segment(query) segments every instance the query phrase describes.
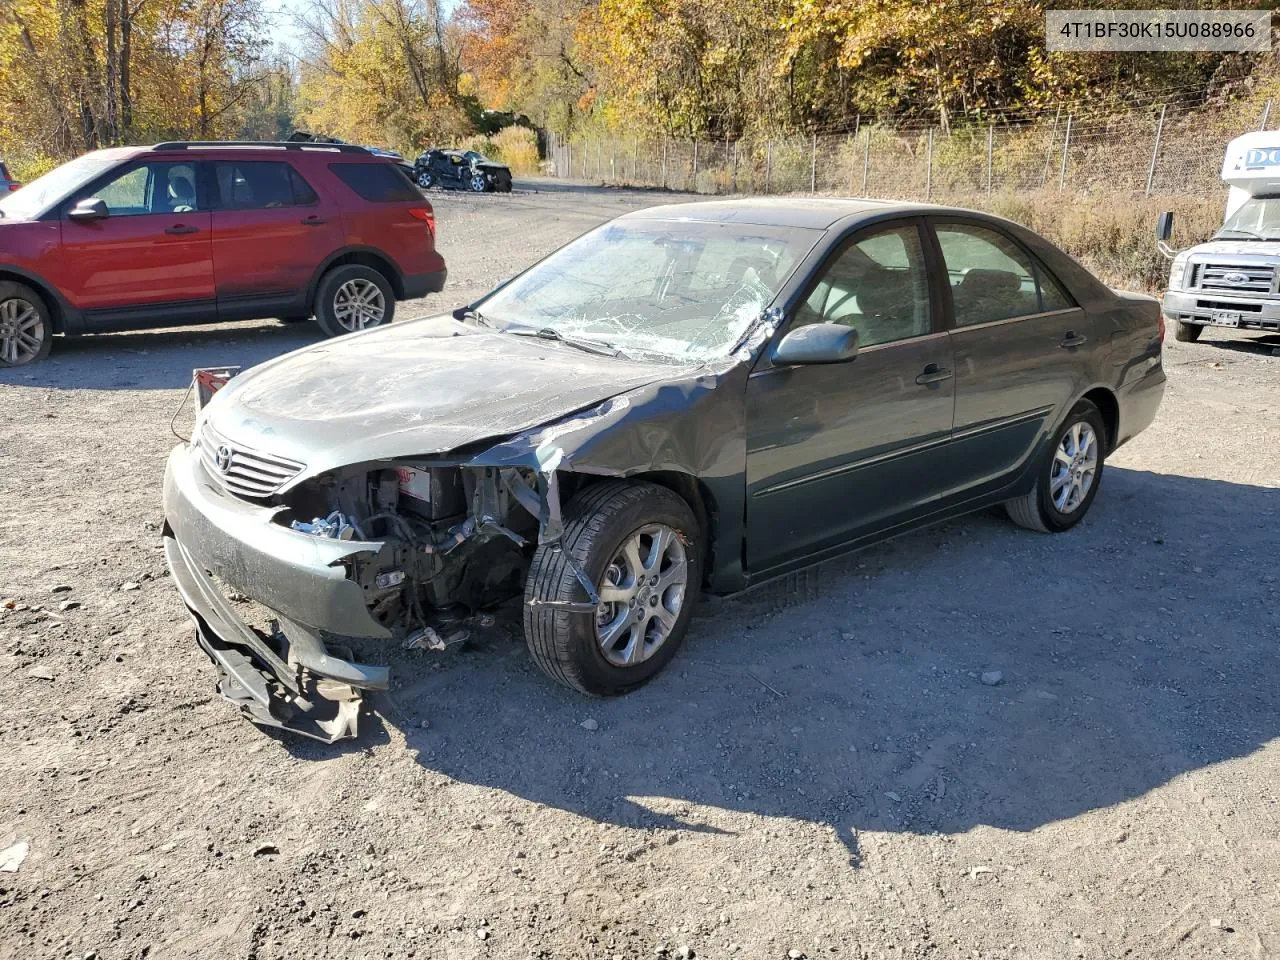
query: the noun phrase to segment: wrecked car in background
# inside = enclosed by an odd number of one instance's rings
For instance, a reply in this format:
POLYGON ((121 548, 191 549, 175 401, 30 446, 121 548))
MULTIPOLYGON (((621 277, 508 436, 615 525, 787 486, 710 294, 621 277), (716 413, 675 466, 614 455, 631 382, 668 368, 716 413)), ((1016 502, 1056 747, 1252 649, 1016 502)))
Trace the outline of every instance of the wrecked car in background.
POLYGON ((674 656, 702 591, 726 594, 907 529, 1001 502, 1019 524, 1042 531, 1066 531, 1082 518, 1097 492, 1106 454, 1151 423, 1163 392, 1159 307, 1152 298, 1113 293, 1046 240, 995 217, 935 207, 861 201, 737 200, 659 207, 629 214, 586 234, 455 315, 408 322, 308 347, 234 377, 202 408, 191 439, 169 457, 164 492, 167 560, 226 694, 254 720, 330 739, 354 734, 361 692, 386 686, 388 669, 356 662, 348 647, 353 638, 412 644, 445 622, 522 595, 524 632, 534 660, 551 678, 590 695, 619 694, 647 681, 674 656), (259 622, 245 623, 235 592, 257 602, 259 622))

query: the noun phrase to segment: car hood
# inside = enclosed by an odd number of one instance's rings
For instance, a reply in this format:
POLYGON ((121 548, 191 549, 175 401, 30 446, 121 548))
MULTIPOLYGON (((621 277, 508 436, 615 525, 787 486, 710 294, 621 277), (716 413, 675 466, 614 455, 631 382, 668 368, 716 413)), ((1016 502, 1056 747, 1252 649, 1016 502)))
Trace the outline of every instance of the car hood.
POLYGON ((494 162, 490 162, 472 161, 473 168, 494 171, 504 171, 509 169, 506 165, 494 162))
POLYGON ((1210 241, 1188 249, 1185 253, 1191 256, 1216 255, 1248 255, 1272 258, 1280 254, 1280 241, 1268 241, 1223 239, 1210 241))
POLYGON ((374 331, 337 338, 283 356, 233 378, 208 405, 203 417, 215 432, 233 444, 307 464, 297 481, 340 466, 381 459, 441 454, 482 441, 509 437, 648 383, 689 372, 684 368, 597 356, 558 342, 477 329, 444 317, 398 323, 374 331))

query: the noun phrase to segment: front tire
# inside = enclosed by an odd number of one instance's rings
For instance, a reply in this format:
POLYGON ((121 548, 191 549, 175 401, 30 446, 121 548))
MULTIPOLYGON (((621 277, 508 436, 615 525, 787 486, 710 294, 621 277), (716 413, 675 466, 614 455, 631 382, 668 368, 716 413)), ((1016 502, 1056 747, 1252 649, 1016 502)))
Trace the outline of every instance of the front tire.
POLYGON ((1197 342, 1203 331, 1203 325, 1188 323, 1179 320, 1175 322, 1174 335, 1174 339, 1179 342, 1197 342))
POLYGON ((1109 440, 1104 420, 1097 406, 1088 400, 1081 400, 1071 411, 1055 435, 1047 457, 1038 470, 1035 485, 1026 496, 1005 503, 1008 516, 1020 526, 1040 532, 1062 532, 1076 525, 1088 511, 1096 495, 1103 474, 1105 454, 1109 440))
POLYGON ((34 290, 23 284, 12 282, 0 282, 0 367, 16 367, 39 361, 49 356, 52 344, 53 328, 51 313, 43 298, 34 290))
POLYGON ((424 190, 429 190, 434 184, 434 176, 430 173, 425 171, 417 175, 416 181, 418 186, 424 190))
POLYGON ((394 291, 386 277, 375 269, 361 265, 349 264, 333 268, 322 277, 316 291, 315 314, 318 325, 327 336, 338 336, 387 324, 392 322, 395 305, 394 291))
POLYGON ((672 491, 652 483, 607 481, 593 485, 572 499, 566 510, 565 532, 560 543, 539 546, 533 559, 525 589, 524 632, 534 661, 552 680, 595 697, 621 694, 642 685, 658 673, 675 654, 684 637, 701 582, 701 530, 688 504, 672 491), (565 609, 565 603, 587 603, 587 595, 568 559, 572 558, 597 590, 602 602, 593 610, 565 609))
POLYGON ((487 182, 484 174, 476 173, 470 178, 470 187, 472 191, 481 193, 486 191, 487 187, 487 182))

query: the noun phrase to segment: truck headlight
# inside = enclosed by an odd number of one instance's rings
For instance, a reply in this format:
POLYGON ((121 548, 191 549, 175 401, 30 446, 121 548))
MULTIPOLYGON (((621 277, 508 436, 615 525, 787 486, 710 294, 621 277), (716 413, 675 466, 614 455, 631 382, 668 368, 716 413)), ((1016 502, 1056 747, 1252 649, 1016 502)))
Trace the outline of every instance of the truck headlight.
POLYGON ((1168 284, 1168 288, 1172 290, 1177 290, 1181 288, 1187 264, 1187 259, 1183 257, 1176 257, 1172 264, 1168 284))

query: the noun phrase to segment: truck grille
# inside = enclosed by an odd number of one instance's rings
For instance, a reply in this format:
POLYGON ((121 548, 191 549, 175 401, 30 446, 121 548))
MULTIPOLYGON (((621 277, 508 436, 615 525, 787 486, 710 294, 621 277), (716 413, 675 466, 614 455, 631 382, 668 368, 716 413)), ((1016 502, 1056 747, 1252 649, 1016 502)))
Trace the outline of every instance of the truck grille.
POLYGON ((206 424, 202 430, 199 443, 201 460, 207 474, 217 483, 234 495, 245 498, 259 499, 268 497, 300 472, 305 465, 288 459, 251 450, 227 441, 206 424))
POLYGON ((1272 290, 1275 272, 1273 265, 1263 264, 1236 264, 1207 262, 1196 265, 1192 283, 1201 290, 1242 293, 1269 294, 1272 290))

